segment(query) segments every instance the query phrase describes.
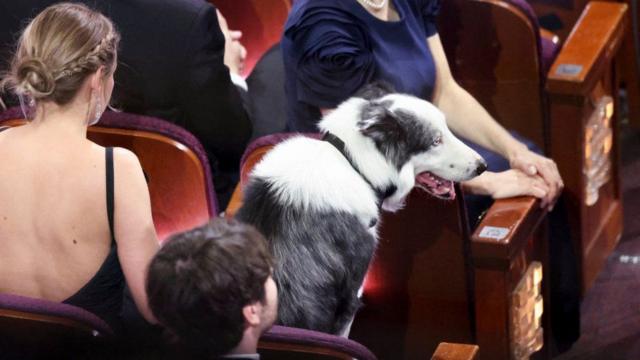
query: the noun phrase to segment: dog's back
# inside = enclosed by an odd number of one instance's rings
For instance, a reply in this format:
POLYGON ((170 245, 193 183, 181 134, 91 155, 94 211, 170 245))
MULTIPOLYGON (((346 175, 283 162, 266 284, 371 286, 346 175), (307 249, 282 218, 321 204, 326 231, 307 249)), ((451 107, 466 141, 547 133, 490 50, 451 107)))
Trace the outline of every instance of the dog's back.
POLYGON ((379 216, 375 195, 367 184, 341 155, 330 145, 321 141, 301 137, 292 139, 275 147, 257 166, 245 191, 244 205, 236 215, 240 220, 254 225, 268 240, 276 260, 274 275, 280 291, 279 322, 286 325, 334 333, 340 333, 348 323, 358 307, 357 292, 362 282, 375 248, 375 238, 368 229, 369 224, 379 216))

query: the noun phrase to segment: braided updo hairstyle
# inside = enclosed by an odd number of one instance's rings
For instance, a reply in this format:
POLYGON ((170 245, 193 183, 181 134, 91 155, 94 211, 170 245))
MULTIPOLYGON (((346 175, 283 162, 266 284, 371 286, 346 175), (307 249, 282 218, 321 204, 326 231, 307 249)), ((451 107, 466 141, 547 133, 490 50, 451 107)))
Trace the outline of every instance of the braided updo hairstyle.
POLYGON ((115 64, 120 36, 108 18, 82 4, 68 3, 60 3, 47 8, 34 18, 24 30, 19 40, 9 71, 0 83, 1 89, 9 88, 20 96, 25 96, 38 102, 51 101, 61 106, 69 103, 76 95, 86 78, 97 71, 101 65, 105 67, 105 76, 111 75, 115 64))

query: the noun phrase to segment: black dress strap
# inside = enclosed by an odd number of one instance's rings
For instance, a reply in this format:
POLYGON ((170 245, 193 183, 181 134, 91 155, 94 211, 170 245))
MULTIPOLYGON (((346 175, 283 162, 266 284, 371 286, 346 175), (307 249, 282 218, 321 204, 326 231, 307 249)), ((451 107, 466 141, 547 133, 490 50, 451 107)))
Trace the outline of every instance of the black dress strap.
POLYGON ((111 245, 109 253, 99 269, 91 279, 78 291, 62 303, 69 304, 83 308, 97 315, 104 320, 106 320, 112 328, 119 329, 121 323, 120 314, 122 310, 123 290, 125 283, 124 277, 117 253, 117 244, 115 240, 114 229, 114 173, 113 148, 105 148, 105 155, 106 181, 106 190, 107 212, 111 237, 111 245))
POLYGON ((114 171, 113 152, 113 148, 109 147, 105 149, 106 182, 106 194, 107 212, 109 225, 111 236, 112 241, 115 240, 114 225, 114 171))

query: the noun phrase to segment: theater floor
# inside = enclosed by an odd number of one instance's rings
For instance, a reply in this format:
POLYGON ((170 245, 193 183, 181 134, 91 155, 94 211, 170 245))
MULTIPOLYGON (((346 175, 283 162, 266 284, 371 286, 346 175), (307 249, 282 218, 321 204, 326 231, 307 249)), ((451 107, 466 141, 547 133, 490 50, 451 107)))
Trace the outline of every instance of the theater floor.
POLYGON ((585 297, 582 304, 582 333, 580 338, 569 351, 556 358, 563 360, 597 360, 640 359, 640 131, 622 128, 622 172, 624 211, 624 232, 621 240, 592 287, 585 297))

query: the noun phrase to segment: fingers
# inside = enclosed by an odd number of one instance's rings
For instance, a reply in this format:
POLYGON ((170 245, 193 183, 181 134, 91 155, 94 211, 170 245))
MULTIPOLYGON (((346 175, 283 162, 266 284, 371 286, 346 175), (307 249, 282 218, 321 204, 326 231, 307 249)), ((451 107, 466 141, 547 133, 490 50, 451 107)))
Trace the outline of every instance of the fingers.
POLYGON ((559 172, 559 170, 555 161, 551 160, 552 171, 553 171, 556 176, 556 183, 557 191, 554 198, 548 208, 548 211, 552 211, 556 203, 564 188, 564 183, 559 172))
POLYGON ((548 186, 550 191, 544 203, 551 209, 557 198, 560 194, 564 185, 558 171, 557 166, 551 159, 543 158, 538 167, 540 174, 544 179, 548 186))
POLYGON ((241 39, 242 35, 242 31, 236 30, 229 30, 229 36, 232 41, 237 41, 241 39))
POLYGON ((543 179, 539 176, 527 176, 528 186, 528 195, 534 196, 541 199, 541 207, 546 207, 548 203, 548 198, 550 191, 549 187, 543 179))
POLYGON ((546 197, 548 193, 548 189, 545 185, 531 184, 530 185, 526 187, 525 193, 524 195, 534 196, 534 197, 544 200, 546 197))
POLYGON ((538 174, 538 173, 537 169, 535 165, 530 164, 525 167, 525 171, 528 175, 532 176, 538 174))
MULTIPOLYGON (((529 151, 525 151, 513 159, 512 164, 515 168, 521 169, 525 175, 532 176, 539 176, 544 180, 547 191, 547 194, 543 197, 536 196, 540 198, 542 207, 547 207, 550 211, 555 203, 555 202, 564 187, 564 184, 560 176, 558 168, 554 161, 550 159, 529 151)), ((540 194, 540 192, 536 190, 536 194, 540 194)))
POLYGON ((222 15, 220 11, 216 9, 216 12, 220 28, 225 35, 226 37, 229 32, 228 25, 226 20, 224 16, 222 15))
POLYGON ((527 175, 532 176, 538 174, 538 170, 535 162, 531 159, 527 157, 523 156, 522 157, 514 159, 511 163, 512 168, 518 169, 527 175))
MULTIPOLYGON (((547 195, 548 191, 544 188, 543 187, 531 186, 529 192, 527 195, 533 196, 539 199, 545 199, 547 195)), ((542 200, 541 203, 544 203, 544 200, 542 200)), ((542 204, 541 207, 545 207, 542 204)))
POLYGON ((247 55, 247 51, 245 47, 243 45, 239 44, 240 48, 240 57, 243 62, 246 59, 247 55))
POLYGON ((244 67, 247 54, 246 48, 238 41, 234 41, 230 51, 233 52, 233 61, 238 73, 242 73, 244 67))

